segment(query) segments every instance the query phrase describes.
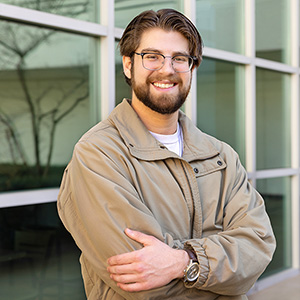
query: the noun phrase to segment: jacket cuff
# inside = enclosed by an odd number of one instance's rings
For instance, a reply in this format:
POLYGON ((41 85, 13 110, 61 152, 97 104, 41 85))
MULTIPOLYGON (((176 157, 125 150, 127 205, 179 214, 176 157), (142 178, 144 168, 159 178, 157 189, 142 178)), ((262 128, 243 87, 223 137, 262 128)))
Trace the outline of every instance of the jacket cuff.
POLYGON ((201 245, 200 246, 199 241, 188 240, 190 241, 185 242, 184 247, 184 248, 188 248, 192 250, 196 253, 200 267, 200 274, 197 280, 197 281, 191 283, 186 281, 185 286, 188 288, 197 288, 199 289, 204 285, 208 278, 209 272, 209 263, 208 258, 205 252, 205 250, 201 245))

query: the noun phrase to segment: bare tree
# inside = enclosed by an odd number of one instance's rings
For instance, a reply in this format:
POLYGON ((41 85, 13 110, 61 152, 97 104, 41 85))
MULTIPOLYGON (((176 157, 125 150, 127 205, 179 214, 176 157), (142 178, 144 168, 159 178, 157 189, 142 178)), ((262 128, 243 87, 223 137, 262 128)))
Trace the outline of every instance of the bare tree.
MULTIPOLYGON (((29 75, 32 70, 29 70, 26 64, 28 58, 42 45, 46 43, 50 43, 57 32, 54 30, 44 29, 31 26, 20 25, 15 23, 3 21, 0 24, 0 70, 15 72, 18 83, 19 82, 21 94, 19 101, 26 107, 30 120, 31 134, 32 133, 35 162, 35 172, 38 177, 47 176, 51 163, 53 152, 55 134, 59 123, 79 106, 79 104, 88 98, 88 91, 87 76, 86 72, 87 66, 77 67, 76 69, 79 74, 68 87, 61 87, 59 80, 55 83, 52 81, 43 86, 41 90, 33 90, 30 82, 29 75), (45 162, 41 161, 42 146, 45 130, 45 123, 48 131, 48 141, 47 158, 45 162), (51 106, 43 105, 55 89, 56 97, 51 106)), ((10 4, 18 4, 22 3, 25 7, 73 17, 87 11, 88 1, 37 0, 10 1, 10 4)), ((21 144, 19 130, 15 124, 15 119, 9 115, 9 111, 5 111, 0 102, 0 124, 5 127, 6 139, 10 150, 12 162, 15 166, 20 165, 29 169, 29 164, 26 158, 26 154, 21 144)))

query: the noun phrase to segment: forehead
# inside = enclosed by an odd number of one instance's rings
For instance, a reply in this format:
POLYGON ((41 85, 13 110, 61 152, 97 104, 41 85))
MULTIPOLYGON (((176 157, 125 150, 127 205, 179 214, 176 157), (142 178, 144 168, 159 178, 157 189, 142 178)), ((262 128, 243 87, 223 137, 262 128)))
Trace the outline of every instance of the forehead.
POLYGON ((182 34, 177 31, 168 31, 158 28, 152 28, 143 32, 138 49, 138 51, 150 49, 156 50, 162 53, 171 53, 180 52, 189 53, 189 46, 188 41, 182 34))

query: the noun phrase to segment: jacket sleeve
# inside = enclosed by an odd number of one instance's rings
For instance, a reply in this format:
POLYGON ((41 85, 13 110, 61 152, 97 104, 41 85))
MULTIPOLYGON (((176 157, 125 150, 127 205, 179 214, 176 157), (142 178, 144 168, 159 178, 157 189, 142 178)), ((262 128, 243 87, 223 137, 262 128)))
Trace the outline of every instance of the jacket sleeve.
POLYGON ((185 247, 193 248, 197 254, 201 269, 201 275, 196 283, 185 286, 210 291, 222 295, 238 295, 245 294, 252 286, 265 269, 271 260, 275 249, 275 239, 262 197, 257 192, 249 183, 246 172, 242 166, 236 154, 234 162, 229 162, 225 171, 227 175, 223 174, 223 189, 221 188, 220 202, 223 204, 222 211, 223 219, 222 229, 216 233, 210 234, 204 233, 204 237, 200 239, 189 240, 185 242, 185 247))
POLYGON ((125 236, 124 229, 128 227, 154 236, 174 247, 171 235, 163 236, 160 226, 153 216, 150 210, 142 202, 133 186, 120 169, 122 164, 121 160, 117 163, 108 155, 94 145, 84 142, 76 145, 71 161, 65 170, 58 199, 58 212, 66 228, 70 232, 85 258, 93 268, 92 272, 98 276, 104 283, 125 299, 162 299, 163 294, 167 299, 186 290, 182 280, 174 280, 165 286, 154 290, 134 293, 126 292, 117 287, 116 283, 111 280, 107 271, 107 259, 112 256, 140 249, 142 245, 125 236))

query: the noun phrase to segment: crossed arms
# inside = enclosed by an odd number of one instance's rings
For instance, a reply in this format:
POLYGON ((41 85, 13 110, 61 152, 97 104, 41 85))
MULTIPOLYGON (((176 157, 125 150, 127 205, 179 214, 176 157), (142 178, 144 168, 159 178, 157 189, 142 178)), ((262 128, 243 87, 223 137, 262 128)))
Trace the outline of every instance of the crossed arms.
POLYGON ((205 291, 225 295, 239 295, 247 292, 270 260, 274 249, 274 240, 268 219, 265 213, 263 202, 247 183, 243 175, 234 183, 230 202, 228 202, 224 214, 224 230, 217 232, 205 232, 201 239, 174 239, 173 235, 163 229, 151 211, 141 200, 135 189, 128 181, 124 180, 124 173, 116 163, 110 157, 104 156, 99 160, 99 149, 91 152, 90 145, 83 144, 77 147, 72 162, 65 171, 58 203, 59 213, 66 227, 70 231, 83 254, 92 266, 94 271, 105 284, 109 286, 126 299, 145 299, 148 291, 152 293, 155 289, 160 295, 171 291, 184 293, 185 287, 182 281, 183 271, 189 261, 186 252, 175 248, 182 248, 187 244, 194 249, 197 253, 203 274, 198 282, 193 285, 195 294, 205 291), (98 168, 106 171, 105 175, 95 171, 98 168), (85 158, 88 151, 90 159, 85 158), (138 292, 131 295, 133 291, 138 292), (252 259, 257 258, 257 262, 252 259))

